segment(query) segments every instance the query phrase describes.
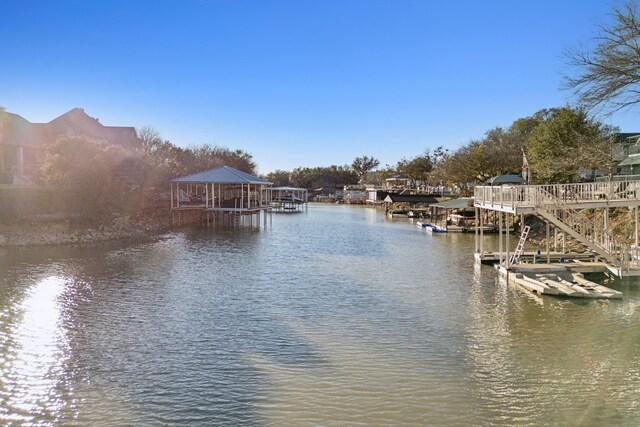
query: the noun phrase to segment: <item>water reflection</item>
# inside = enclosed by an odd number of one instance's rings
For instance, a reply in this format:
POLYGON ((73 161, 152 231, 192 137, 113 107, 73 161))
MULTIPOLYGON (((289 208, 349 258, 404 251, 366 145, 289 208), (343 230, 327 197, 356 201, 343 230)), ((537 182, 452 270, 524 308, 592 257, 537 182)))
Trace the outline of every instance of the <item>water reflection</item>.
MULTIPOLYGON (((78 249, 61 248, 14 251, 0 256, 0 424, 155 425, 552 425, 636 425, 640 415, 640 291, 632 283, 613 283, 626 294, 622 302, 587 302, 583 304, 532 295, 498 280, 494 269, 473 265, 473 235, 431 236, 406 221, 387 221, 372 209, 313 205, 306 214, 277 216, 272 227, 253 232, 195 230, 174 232, 153 241, 104 245, 78 249)), ((486 236, 485 248, 489 250, 493 237, 486 236)))
POLYGON ((51 276, 40 280, 25 292, 22 300, 16 298, 11 305, 4 309, 2 319, 2 351, 0 355, 2 373, 1 386, 3 404, 0 419, 7 424, 11 421, 40 424, 55 421, 66 402, 64 394, 64 384, 60 384, 60 373, 63 371, 67 348, 67 337, 62 325, 63 308, 61 299, 67 283, 64 277, 51 276))

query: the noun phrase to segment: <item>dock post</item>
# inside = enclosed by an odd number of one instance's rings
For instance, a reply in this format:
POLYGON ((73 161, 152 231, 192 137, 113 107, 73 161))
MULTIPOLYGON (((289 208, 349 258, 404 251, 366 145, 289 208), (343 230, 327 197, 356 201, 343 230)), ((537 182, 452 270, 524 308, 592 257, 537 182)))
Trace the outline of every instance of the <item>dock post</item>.
POLYGON ((510 244, 509 240, 510 236, 510 229, 509 231, 510 223, 510 215, 511 214, 507 213, 505 214, 506 220, 505 219, 506 226, 505 239, 505 243, 506 259, 505 257, 507 271, 510 267, 510 253, 509 255, 510 248, 510 244))
POLYGON ((548 221, 546 223, 546 244, 547 260, 547 264, 550 264, 550 241, 549 243, 550 235, 550 225, 548 221))
POLYGON ((480 209, 480 253, 483 254, 484 252, 484 241, 483 237, 484 229, 484 209, 480 209))
POLYGON ((479 218, 478 213, 479 209, 475 207, 474 211, 475 221, 475 245, 474 247, 475 253, 479 253, 479 238, 478 240, 479 232, 479 218))
POLYGON ((499 264, 502 265, 503 258, 503 240, 502 242, 503 236, 503 220, 502 213, 500 210, 498 213, 499 233, 499 264))
POLYGON ((638 208, 636 205, 635 210, 635 234, 636 240, 635 238, 636 246, 636 252, 638 249, 638 208))

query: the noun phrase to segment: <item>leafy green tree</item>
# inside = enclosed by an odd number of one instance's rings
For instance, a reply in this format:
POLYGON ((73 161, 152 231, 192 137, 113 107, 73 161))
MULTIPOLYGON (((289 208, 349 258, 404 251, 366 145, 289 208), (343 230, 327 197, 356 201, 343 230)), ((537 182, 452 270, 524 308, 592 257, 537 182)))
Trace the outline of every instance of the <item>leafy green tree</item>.
POLYGON ((623 6, 614 8, 612 12, 613 22, 607 25, 599 25, 597 33, 592 41, 592 47, 584 46, 567 49, 566 56, 568 64, 577 71, 576 75, 565 78, 567 88, 573 90, 583 107, 589 109, 599 108, 601 110, 613 112, 632 106, 640 102, 640 17, 636 3, 628 0, 623 6))
POLYGON ((425 183, 429 180, 429 175, 433 168, 433 163, 428 150, 422 155, 418 155, 411 159, 402 159, 397 163, 396 168, 399 174, 409 179, 411 186, 415 187, 420 182, 425 183))
POLYGON ((581 171, 602 169, 610 166, 614 129, 606 126, 588 116, 584 110, 564 107, 540 111, 538 116, 543 119, 541 123, 535 127, 527 140, 525 148, 535 181, 540 183, 553 182, 565 183, 574 181, 581 171))
POLYGON ((355 158, 352 163, 351 166, 358 178, 358 181, 361 182, 363 178, 368 172, 373 170, 380 164, 379 160, 371 156, 364 156, 355 158))
POLYGON ((532 116, 516 120, 509 128, 496 127, 487 131, 482 139, 474 140, 464 145, 452 153, 445 153, 434 160, 435 167, 429 176, 433 184, 445 183, 456 186, 465 194, 471 191, 472 187, 494 176, 507 173, 517 173, 521 170, 523 157, 522 156, 524 146, 531 133, 543 120, 542 113, 538 112, 532 116))
POLYGON ((441 179, 439 176, 435 178, 434 173, 438 168, 449 156, 448 151, 439 145, 432 153, 430 149, 426 149, 423 154, 418 155, 411 159, 403 159, 399 161, 396 166, 397 173, 404 176, 409 179, 412 186, 416 186, 420 183, 427 184, 425 183, 437 184, 441 179))

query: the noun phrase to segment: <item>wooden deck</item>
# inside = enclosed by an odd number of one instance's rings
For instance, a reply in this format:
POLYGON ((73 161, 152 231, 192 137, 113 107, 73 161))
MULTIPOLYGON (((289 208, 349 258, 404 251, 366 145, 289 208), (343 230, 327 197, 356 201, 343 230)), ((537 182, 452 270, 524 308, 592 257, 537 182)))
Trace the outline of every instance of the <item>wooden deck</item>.
MULTIPOLYGON (((550 227, 554 228, 555 235, 562 234, 563 238, 571 238, 598 255, 600 259, 607 262, 610 271, 615 274, 637 275, 636 270, 640 268, 638 215, 640 204, 640 181, 636 180, 564 184, 499 186, 477 186, 474 191, 474 206, 479 210, 481 219, 483 210, 495 210, 500 225, 508 226, 511 222, 512 215, 521 215, 522 225, 526 214, 534 214, 547 224, 547 242, 550 238, 550 227), (613 234, 609 222, 609 208, 626 208, 635 210, 635 244, 631 245, 627 240, 613 234), (585 213, 588 208, 594 213, 585 213)), ((519 253, 511 257, 509 252, 509 232, 504 233, 504 242, 500 231, 500 252, 504 251, 507 255, 504 267, 510 269, 512 263, 518 264, 519 253)), ((482 241, 476 238, 476 253, 483 254, 482 241)), ((521 250, 528 236, 522 235, 516 252, 521 250)))
POLYGON ((640 199, 640 181, 606 182, 563 184, 533 185, 501 186, 477 186, 474 191, 474 207, 516 214, 536 212, 536 208, 555 203, 569 209, 584 209, 614 207, 629 207, 638 206, 640 199))

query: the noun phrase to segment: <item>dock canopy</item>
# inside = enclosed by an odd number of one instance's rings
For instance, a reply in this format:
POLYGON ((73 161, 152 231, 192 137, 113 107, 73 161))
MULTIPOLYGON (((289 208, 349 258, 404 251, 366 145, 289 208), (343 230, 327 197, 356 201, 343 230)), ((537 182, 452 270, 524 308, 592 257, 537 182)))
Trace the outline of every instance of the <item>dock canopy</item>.
POLYGON ((269 202, 271 197, 270 192, 271 182, 228 166, 215 168, 171 180, 171 207, 172 211, 197 210, 203 210, 207 212, 219 212, 244 214, 249 213, 258 213, 262 210, 270 210, 269 202))
POLYGON ((505 174, 503 175, 499 175, 491 178, 485 181, 484 185, 488 185, 493 186, 507 184, 524 184, 525 180, 521 176, 517 175, 509 174, 505 174))
POLYGON ((430 205, 438 202, 437 198, 432 195, 426 195, 404 194, 390 193, 385 197, 384 201, 388 203, 398 203, 417 204, 430 205))
POLYGON ((261 178, 256 177, 228 166, 220 167, 178 178, 172 180, 172 182, 181 183, 205 183, 228 184, 243 184, 266 185, 271 185, 272 183, 261 178))
POLYGON ((271 205, 276 212, 300 212, 306 209, 308 200, 308 190, 304 188, 292 187, 285 186, 283 187, 274 187, 270 188, 271 198, 271 205))
POLYGON ((450 200, 443 202, 437 203, 430 206, 444 209, 465 209, 474 207, 474 199, 470 197, 468 198, 459 198, 450 200))

